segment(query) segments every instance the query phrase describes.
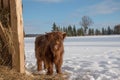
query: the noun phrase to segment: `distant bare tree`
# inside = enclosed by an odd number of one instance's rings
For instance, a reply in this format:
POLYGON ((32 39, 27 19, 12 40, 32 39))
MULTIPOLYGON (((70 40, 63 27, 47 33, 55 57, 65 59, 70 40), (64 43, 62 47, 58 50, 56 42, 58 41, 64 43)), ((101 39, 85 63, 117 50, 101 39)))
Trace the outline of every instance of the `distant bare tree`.
POLYGON ((92 25, 93 23, 92 19, 88 16, 83 16, 80 22, 80 24, 84 29, 84 35, 88 34, 87 33, 87 31, 88 27, 92 25))

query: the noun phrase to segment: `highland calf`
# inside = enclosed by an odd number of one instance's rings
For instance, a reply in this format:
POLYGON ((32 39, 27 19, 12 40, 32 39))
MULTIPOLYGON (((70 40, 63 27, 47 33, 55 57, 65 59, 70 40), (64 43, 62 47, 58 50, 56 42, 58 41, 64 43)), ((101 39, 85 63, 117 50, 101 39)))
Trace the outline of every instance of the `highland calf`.
POLYGON ((47 74, 49 75, 53 74, 53 65, 55 64, 56 71, 59 75, 61 72, 61 68, 63 61, 64 46, 63 45, 64 38, 66 37, 66 33, 57 31, 55 32, 51 32, 44 34, 46 35, 41 35, 37 37, 36 36, 35 43, 35 54, 37 61, 37 67, 38 71, 41 71, 42 69, 42 61, 44 64, 44 68, 47 69, 47 74))

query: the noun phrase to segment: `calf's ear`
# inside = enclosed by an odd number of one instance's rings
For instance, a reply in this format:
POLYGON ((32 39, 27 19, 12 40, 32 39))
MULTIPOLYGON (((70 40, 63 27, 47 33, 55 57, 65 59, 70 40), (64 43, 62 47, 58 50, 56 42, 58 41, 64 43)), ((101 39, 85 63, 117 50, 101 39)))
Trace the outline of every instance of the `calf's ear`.
POLYGON ((63 36, 63 40, 66 36, 66 33, 64 32, 62 34, 63 36))

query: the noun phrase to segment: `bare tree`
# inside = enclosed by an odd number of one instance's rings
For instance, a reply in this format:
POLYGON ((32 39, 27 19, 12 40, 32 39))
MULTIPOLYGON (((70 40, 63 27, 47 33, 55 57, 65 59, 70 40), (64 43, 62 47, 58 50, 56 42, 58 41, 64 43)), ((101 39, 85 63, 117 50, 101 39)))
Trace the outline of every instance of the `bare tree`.
POLYGON ((84 29, 84 35, 88 34, 87 33, 87 31, 88 27, 92 25, 93 23, 92 19, 88 16, 83 16, 80 22, 80 24, 84 29))

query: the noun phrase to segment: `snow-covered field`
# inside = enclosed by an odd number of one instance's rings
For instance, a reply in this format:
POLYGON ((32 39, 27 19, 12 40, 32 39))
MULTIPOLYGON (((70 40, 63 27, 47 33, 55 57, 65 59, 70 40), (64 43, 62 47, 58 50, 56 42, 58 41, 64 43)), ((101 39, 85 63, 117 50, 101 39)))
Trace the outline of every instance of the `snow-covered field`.
MULTIPOLYGON (((94 36, 76 37, 67 37, 64 42, 64 47, 65 51, 64 54, 64 62, 62 68, 63 71, 66 72, 70 73, 70 80, 120 80, 120 35, 115 35, 111 36, 94 36)), ((27 70, 32 71, 36 71, 36 61, 34 53, 34 42, 35 38, 25 38, 25 46, 26 62, 26 66, 27 70)))

